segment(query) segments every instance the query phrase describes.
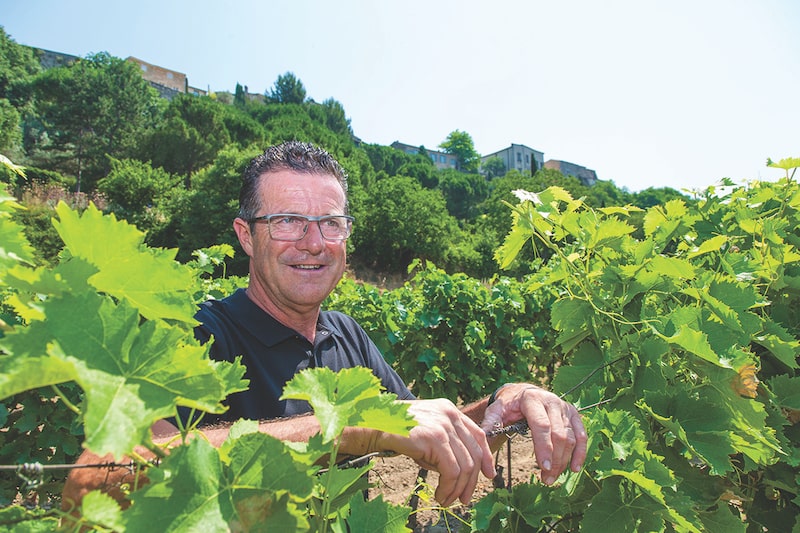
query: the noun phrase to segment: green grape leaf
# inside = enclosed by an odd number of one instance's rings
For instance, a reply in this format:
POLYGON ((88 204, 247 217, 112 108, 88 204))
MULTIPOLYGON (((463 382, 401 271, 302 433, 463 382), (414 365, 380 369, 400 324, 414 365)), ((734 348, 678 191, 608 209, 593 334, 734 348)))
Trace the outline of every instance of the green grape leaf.
POLYGON ((787 375, 779 375, 769 380, 768 384, 772 392, 775 396, 775 401, 778 406, 789 409, 800 410, 800 376, 791 377, 787 375))
POLYGON ((605 437, 607 445, 608 454, 606 458, 608 465, 604 466, 601 462, 594 467, 600 470, 614 468, 632 456, 639 456, 645 453, 647 442, 638 422, 630 412, 619 410, 607 412, 601 410, 595 412, 589 421, 591 433, 605 437))
POLYGON ((538 529, 556 519, 561 518, 567 511, 563 504, 565 500, 563 491, 545 487, 539 484, 523 483, 513 487, 511 495, 511 505, 527 524, 538 529))
MULTIPOLYGON (((4 370, 0 374, 0 398, 8 398, 15 394, 45 386, 55 385, 73 380, 77 377, 76 368, 72 363, 64 360, 60 355, 47 355, 48 348, 45 346, 44 355, 37 357, 19 357, 12 354, 0 356, 0 365, 4 370)), ((13 338, 13 332, 1 341, 6 342, 13 338)), ((6 344, 2 348, 7 349, 10 344, 6 344)))
POLYGON ((207 356, 207 347, 200 346, 185 329, 150 320, 140 324, 140 314, 124 301, 115 304, 111 299, 92 292, 65 295, 48 301, 44 304, 47 319, 13 332, 2 340, 12 357, 0 385, 0 398, 22 390, 75 380, 86 393, 84 419, 87 447, 100 455, 111 453, 118 458, 130 452, 136 445, 150 441, 149 428, 157 420, 174 415, 176 404, 213 413, 225 412, 221 402, 228 394, 245 388, 241 378, 245 370, 240 364, 212 363, 207 356))
POLYGON ((19 505, 5 505, 0 507, 0 526, 2 526, 4 532, 15 533, 50 533, 60 530, 59 523, 60 523, 59 516, 52 516, 52 510, 44 511, 43 508, 33 509, 19 505))
POLYGON ((380 382, 369 368, 355 367, 335 372, 327 368, 317 368, 305 370, 295 375, 286 385, 281 399, 296 399, 308 401, 321 425, 321 433, 326 443, 341 435, 345 426, 369 428, 405 436, 416 424, 411 416, 407 414, 408 404, 395 402, 396 394, 382 394, 380 382))
POLYGON ((382 494, 365 501, 361 493, 353 495, 350 504, 350 515, 347 521, 350 531, 368 533, 406 533, 411 531, 406 525, 411 512, 411 507, 399 505, 393 505, 383 500, 382 494))
POLYGON ((715 320, 722 324, 735 333, 744 333, 744 329, 739 319, 739 314, 732 308, 723 301, 716 298, 707 291, 700 291, 699 297, 711 313, 710 319, 715 320))
POLYGON ((635 206, 629 204, 624 206, 616 206, 600 207, 596 209, 598 211, 608 216, 615 215, 622 215, 627 216, 633 213, 643 212, 644 210, 636 206, 635 206))
POLYGON ((531 217, 538 216, 531 211, 526 215, 522 208, 514 208, 512 212, 513 220, 511 229, 504 239, 502 244, 495 250, 494 255, 495 260, 499 263, 501 269, 505 269, 509 268, 527 242, 530 241, 534 232, 534 224, 531 217))
POLYGON ((724 502, 719 502, 712 511, 699 513, 699 517, 703 523, 705 531, 714 532, 716 531, 730 533, 746 533, 747 525, 740 517, 738 511, 734 511, 729 505, 725 505, 724 502))
POLYGON ((793 369, 798 368, 797 354, 800 350, 800 342, 781 325, 766 317, 763 320, 763 331, 758 334, 753 338, 753 342, 760 345, 766 349, 778 360, 787 367, 793 369))
POLYGON ((118 298, 127 298, 145 318, 177 319, 192 324, 196 323, 193 317, 196 309, 192 302, 194 280, 192 269, 174 261, 176 250, 162 250, 147 248, 144 244, 144 234, 133 226, 123 221, 117 221, 113 215, 105 216, 92 204, 80 215, 62 202, 55 208, 60 220, 53 222, 71 256, 84 259, 97 267, 98 271, 88 281, 99 290, 118 298))
POLYGON ((124 530, 121 514, 122 512, 119 503, 106 493, 95 490, 86 494, 81 501, 81 514, 83 519, 87 520, 91 523, 104 526, 112 530, 119 531, 124 530))
POLYGON ((696 246, 691 249, 687 255, 687 258, 691 259, 712 252, 720 252, 724 245, 728 242, 729 238, 725 235, 718 235, 702 242, 700 246, 696 246))
POLYGON ((627 223, 614 218, 610 218, 601 221, 597 227, 596 231, 592 231, 592 236, 587 245, 591 249, 612 245, 623 237, 632 233, 636 228, 627 223))
POLYGON ((373 465, 369 463, 363 466, 351 468, 340 468, 336 466, 323 473, 319 474, 319 478, 318 487, 325 487, 321 492, 321 496, 328 500, 331 509, 336 509, 340 508, 348 503, 354 495, 363 493, 369 486, 369 481, 365 474, 372 469, 373 465))
POLYGON ((800 158, 785 158, 775 162, 768 158, 767 163, 768 167, 784 169, 785 170, 790 170, 796 168, 800 168, 800 158))
POLYGON ((651 237, 654 243, 660 247, 664 245, 671 237, 677 233, 683 222, 683 218, 687 215, 687 208, 685 203, 679 200, 671 200, 663 205, 654 206, 646 211, 643 221, 643 228, 647 237, 651 237))
POLYGON ((551 322, 555 330, 560 331, 557 339, 557 343, 562 346, 565 353, 569 352, 582 341, 589 336, 591 332, 588 322, 594 311, 589 302, 579 299, 570 298, 558 300, 552 305, 551 314, 551 322))
MULTIPOLYGON (((25 236, 21 226, 9 218, 13 210, 24 209, 13 198, 6 196, 0 190, 0 274, 12 267, 21 263, 34 265, 34 250, 25 236)), ((0 275, 0 281, 4 276, 0 275)))
POLYGON ((265 434, 251 433, 243 436, 232 446, 229 463, 222 461, 218 451, 202 439, 195 439, 186 445, 175 448, 159 467, 148 470, 149 484, 131 495, 132 506, 122 513, 127 531, 168 531, 183 532, 206 531, 307 531, 309 526, 297 504, 307 501, 311 494, 313 480, 302 465, 296 464, 282 442, 265 434))
POLYGON ((663 489, 674 490, 674 478, 673 485, 663 485, 664 481, 651 478, 647 475, 655 468, 666 470, 657 458, 652 458, 638 465, 638 469, 633 471, 618 469, 613 469, 603 474, 607 476, 620 476, 636 484, 641 491, 663 506, 661 514, 666 515, 666 520, 675 526, 678 531, 701 533, 701 529, 691 522, 698 520, 693 516, 687 518, 671 506, 663 489))
POLYGON ((232 246, 228 244, 222 244, 208 247, 193 251, 192 255, 196 258, 193 263, 193 266, 205 273, 212 274, 216 266, 224 265, 225 258, 232 258, 234 255, 234 250, 232 246))
POLYGON ((726 366, 726 362, 719 357, 712 349, 705 333, 698 331, 687 325, 680 325, 677 332, 673 335, 668 337, 663 337, 667 342, 677 345, 686 351, 714 364, 721 366, 726 366))
POLYGON ((646 495, 629 489, 622 484, 621 480, 603 482, 601 489, 593 498, 581 521, 581 530, 596 533, 638 533, 643 531, 652 532, 661 532, 665 530, 664 521, 660 516, 663 507, 646 495))
POLYGON ((686 279, 693 279, 696 275, 694 266, 688 261, 679 258, 656 255, 649 260, 647 267, 654 272, 671 279, 683 280, 686 279))
POLYGON ((231 479, 231 486, 256 490, 267 490, 275 492, 287 490, 296 498, 303 500, 311 497, 314 481, 307 473, 314 469, 313 458, 288 453, 285 443, 264 433, 256 432, 245 434, 234 440, 229 452, 229 475, 231 479))

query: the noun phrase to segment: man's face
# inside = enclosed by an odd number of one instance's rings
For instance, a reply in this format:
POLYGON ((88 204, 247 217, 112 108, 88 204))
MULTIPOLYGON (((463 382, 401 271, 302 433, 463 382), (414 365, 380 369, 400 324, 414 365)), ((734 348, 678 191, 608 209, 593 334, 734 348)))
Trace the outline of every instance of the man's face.
MULTIPOLYGON (((332 241, 324 239, 316 222, 310 222, 303 238, 293 243, 271 239, 267 222, 256 222, 251 233, 247 223, 238 218, 234 226, 244 249, 250 257, 250 296, 274 315, 316 312, 321 303, 335 287, 343 274, 346 264, 346 241, 332 241)), ((331 175, 298 173, 289 169, 262 175, 260 184, 261 210, 257 215, 274 214, 293 214, 316 216, 345 214, 345 194, 337 179, 331 175)))

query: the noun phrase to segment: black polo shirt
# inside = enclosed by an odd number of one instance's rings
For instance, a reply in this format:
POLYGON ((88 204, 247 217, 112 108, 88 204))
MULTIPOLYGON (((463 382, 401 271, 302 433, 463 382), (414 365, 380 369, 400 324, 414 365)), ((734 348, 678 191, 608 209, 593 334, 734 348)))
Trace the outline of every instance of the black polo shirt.
POLYGON ((316 367, 327 367, 334 371, 359 366, 370 368, 388 392, 393 392, 402 400, 415 398, 395 371, 386 363, 377 347, 354 319, 342 313, 330 311, 320 312, 314 344, 294 330, 283 325, 249 299, 244 289, 240 289, 222 300, 210 300, 201 305, 195 317, 202 324, 195 329, 195 336, 204 343, 213 335, 214 342, 209 351, 214 360, 233 361, 236 356, 242 355, 242 363, 247 369, 245 376, 250 382, 248 390, 230 395, 225 402, 230 408, 220 419, 231 420, 242 418, 258 420, 289 416, 309 412, 311 407, 305 401, 293 400, 279 401, 285 383, 301 370, 316 367))

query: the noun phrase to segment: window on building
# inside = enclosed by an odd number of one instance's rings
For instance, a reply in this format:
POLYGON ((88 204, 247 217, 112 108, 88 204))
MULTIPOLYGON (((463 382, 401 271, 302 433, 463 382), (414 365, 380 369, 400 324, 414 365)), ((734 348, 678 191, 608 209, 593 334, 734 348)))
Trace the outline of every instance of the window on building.
POLYGON ((142 71, 147 72, 148 70, 148 69, 147 65, 142 65, 144 64, 140 65, 142 71))
POLYGON ((445 162, 446 164, 446 156, 444 155, 440 155, 440 163, 444 164, 445 162))
POLYGON ((518 152, 516 155, 517 162, 520 163, 522 162, 522 154, 518 152))
POLYGON ((169 79, 173 79, 174 77, 172 72, 167 72, 167 78, 169 79))

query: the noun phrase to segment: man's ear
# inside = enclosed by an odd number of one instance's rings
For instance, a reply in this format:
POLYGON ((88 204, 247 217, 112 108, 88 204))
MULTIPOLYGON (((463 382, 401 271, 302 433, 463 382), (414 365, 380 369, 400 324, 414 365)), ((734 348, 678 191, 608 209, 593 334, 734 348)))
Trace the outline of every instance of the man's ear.
POLYGON ((242 248, 248 256, 252 256, 253 249, 252 236, 250 229, 250 224, 237 216, 233 223, 233 228, 236 234, 242 248))

